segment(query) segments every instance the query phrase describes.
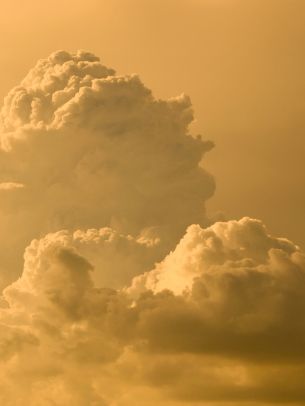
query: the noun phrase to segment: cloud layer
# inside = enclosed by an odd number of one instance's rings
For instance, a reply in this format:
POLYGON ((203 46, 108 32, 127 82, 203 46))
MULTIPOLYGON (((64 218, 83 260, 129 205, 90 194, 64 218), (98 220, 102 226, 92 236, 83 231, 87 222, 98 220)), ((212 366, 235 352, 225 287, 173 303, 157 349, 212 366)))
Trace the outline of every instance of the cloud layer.
POLYGON ((157 100, 136 76, 117 77, 114 71, 102 65, 97 57, 84 51, 73 54, 60 51, 41 61, 7 97, 2 110, 0 202, 1 235, 0 240, 2 296, 0 306, 0 404, 6 406, 126 406, 239 405, 301 404, 305 402, 304 378, 305 374, 305 326, 303 312, 305 305, 305 254, 289 240, 270 236, 261 221, 248 218, 209 225, 203 203, 214 191, 213 179, 202 169, 201 160, 211 143, 189 134, 188 126, 193 116, 190 101, 185 95, 165 101, 157 100))
MULTIPOLYGON (((305 396, 303 385, 305 355, 303 343, 305 339, 305 326, 302 314, 305 303, 305 255, 291 241, 270 237, 260 221, 245 218, 239 221, 217 223, 206 229, 194 225, 190 227, 174 251, 153 269, 142 276, 135 277, 131 285, 122 290, 99 287, 93 280, 112 271, 111 263, 95 266, 94 256, 98 261, 103 254, 105 237, 114 232, 108 229, 74 233, 58 232, 32 242, 26 250, 22 277, 4 290, 6 305, 1 311, 1 372, 3 384, 0 398, 3 404, 25 404, 62 405, 72 403, 76 405, 133 405, 137 396, 137 404, 182 404, 230 401, 246 403, 254 400, 262 404, 276 403, 289 399, 303 403, 305 396), (90 255, 92 245, 98 245, 99 255, 90 255), (20 385, 17 395, 15 389, 16 379, 20 385)), ((136 242, 129 242, 130 253, 136 249, 136 242)), ((125 264, 122 260, 120 269, 124 274, 125 264)))

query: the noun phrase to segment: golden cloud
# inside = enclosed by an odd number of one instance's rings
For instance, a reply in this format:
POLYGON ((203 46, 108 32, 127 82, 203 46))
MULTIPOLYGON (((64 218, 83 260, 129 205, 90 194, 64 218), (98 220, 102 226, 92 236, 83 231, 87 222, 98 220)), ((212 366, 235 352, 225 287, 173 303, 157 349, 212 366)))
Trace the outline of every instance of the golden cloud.
POLYGON ((166 101, 157 100, 136 76, 119 77, 91 54, 84 52, 73 54, 61 51, 39 62, 19 86, 10 92, 3 106, 0 163, 3 169, 1 209, 2 234, 0 238, 2 284, 4 288, 0 308, 0 403, 5 406, 74 406, 235 405, 303 404, 305 400, 304 380, 305 366, 303 310, 305 306, 305 254, 289 240, 270 236, 262 222, 247 217, 237 221, 217 222, 209 227, 203 204, 213 191, 214 181, 201 167, 201 158, 211 145, 200 137, 193 137, 187 129, 192 117, 190 100, 184 96, 166 101), (23 272, 18 267, 22 262, 21 254, 24 249, 23 272))

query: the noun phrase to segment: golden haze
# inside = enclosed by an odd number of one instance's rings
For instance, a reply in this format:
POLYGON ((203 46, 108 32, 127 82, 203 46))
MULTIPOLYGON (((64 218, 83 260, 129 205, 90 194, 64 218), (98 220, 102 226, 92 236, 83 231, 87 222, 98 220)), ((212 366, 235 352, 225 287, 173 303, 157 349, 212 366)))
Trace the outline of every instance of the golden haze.
POLYGON ((91 1, 80 3, 3 2, 1 63, 4 70, 0 84, 0 92, 5 97, 1 113, 0 154, 0 285, 3 292, 0 303, 0 404, 6 406, 134 406, 171 405, 236 406, 305 405, 304 311, 305 303, 305 254, 299 246, 304 245, 304 169, 303 72, 304 4, 300 1, 241 1, 235 0, 145 1, 120 0, 111 2, 91 1), (52 51, 83 48, 89 51, 52 51), (125 72, 140 72, 140 77, 125 72))

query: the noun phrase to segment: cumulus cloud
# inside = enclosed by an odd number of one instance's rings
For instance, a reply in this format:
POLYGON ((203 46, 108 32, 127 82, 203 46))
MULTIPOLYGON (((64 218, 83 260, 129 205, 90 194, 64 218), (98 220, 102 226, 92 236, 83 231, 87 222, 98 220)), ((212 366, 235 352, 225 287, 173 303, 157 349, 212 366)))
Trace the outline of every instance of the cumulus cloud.
MULTIPOLYGON (((105 241, 123 239, 110 229, 53 233, 39 240, 34 240, 26 250, 23 275, 3 291, 6 304, 1 310, 0 319, 3 331, 1 335, 1 371, 4 388, 1 394, 3 404, 21 405, 25 398, 29 404, 63 405, 70 402, 77 405, 134 405, 134 396, 141 396, 136 404, 182 404, 230 401, 245 404, 255 401, 261 404, 277 403, 286 399, 302 402, 305 398, 302 380, 304 376, 305 356, 303 344, 305 337, 305 325, 302 315, 305 303, 305 254, 290 241, 269 236, 262 222, 247 218, 237 221, 221 222, 205 229, 195 225, 189 227, 185 235, 174 250, 152 270, 135 277, 131 285, 119 290, 97 286, 94 274, 111 272, 111 264, 97 264, 103 254, 105 241), (14 378, 21 382, 18 401, 14 386, 14 378), (98 245, 99 255, 90 255, 92 243, 98 245)), ((121 267, 124 274, 125 262, 121 259, 121 267)), ((128 237, 128 243, 140 244, 128 237)))
POLYGON ((118 76, 95 56, 83 50, 74 54, 60 51, 38 62, 21 83, 7 95, 1 114, 0 185, 0 284, 4 288, 0 304, 0 404, 6 406, 67 406, 130 406, 237 405, 303 404, 305 400, 304 380, 305 372, 305 325, 303 315, 305 304, 305 254, 290 240, 270 236, 261 221, 247 218, 210 224, 203 205, 214 190, 213 178, 202 168, 202 158, 212 144, 189 133, 192 111, 190 100, 184 95, 168 100, 157 100, 136 76, 118 76))
POLYGON ((2 121, 0 160, 2 188, 9 189, 0 204, 0 218, 2 226, 2 236, 0 240, 3 273, 8 269, 7 273, 16 277, 16 269, 22 267, 21 259, 24 248, 34 238, 63 229, 74 230, 110 226, 123 233, 150 239, 162 239, 159 254, 154 258, 159 261, 167 251, 174 246, 189 224, 195 222, 207 224, 204 201, 212 195, 214 188, 213 178, 201 167, 202 156, 212 147, 211 143, 189 133, 188 126, 193 118, 191 103, 188 97, 184 95, 164 101, 156 99, 137 76, 116 76, 114 70, 104 66, 97 57, 87 52, 80 51, 75 54, 59 51, 38 62, 19 85, 11 90, 5 99, 1 114, 2 121), (17 189, 12 184, 25 186, 17 189))
MULTIPOLYGON (((234 356, 259 359, 294 357, 304 357, 304 351, 298 344, 304 335, 305 324, 300 316, 305 304, 304 294, 305 282, 305 255, 294 244, 287 240, 274 238, 268 235, 261 221, 245 218, 239 221, 219 222, 206 229, 194 225, 189 227, 185 235, 175 249, 153 270, 134 279, 130 292, 139 294, 148 290, 155 293, 169 291, 170 303, 177 307, 177 311, 171 312, 177 316, 163 324, 167 330, 166 338, 167 342, 162 342, 161 336, 156 334, 156 343, 163 348, 167 344, 172 350, 174 341, 181 351, 188 350, 222 353, 234 356), (180 306, 178 301, 171 300, 182 296, 191 307, 180 306), (290 346, 285 332, 288 328, 292 333, 290 346), (193 325, 194 329, 198 328, 198 336, 194 335, 194 330, 189 328, 193 325), (175 340, 174 335, 180 330, 175 340), (181 336, 181 343, 177 338, 181 336)), ((162 324, 162 317, 156 316, 154 322, 162 324)), ((158 331, 157 324, 153 331, 158 331)))

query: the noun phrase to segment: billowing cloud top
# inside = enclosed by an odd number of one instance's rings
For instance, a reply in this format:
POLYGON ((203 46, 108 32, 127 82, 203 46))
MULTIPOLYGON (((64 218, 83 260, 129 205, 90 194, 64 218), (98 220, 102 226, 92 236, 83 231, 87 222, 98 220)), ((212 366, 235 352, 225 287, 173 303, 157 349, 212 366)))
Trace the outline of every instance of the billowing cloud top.
POLYGON ((114 70, 105 67, 96 56, 82 51, 75 54, 60 51, 38 62, 21 83, 11 91, 5 99, 1 114, 2 122, 0 161, 1 174, 0 181, 0 217, 4 230, 9 229, 0 241, 3 261, 13 274, 7 246, 14 247, 14 257, 21 258, 24 248, 33 238, 62 229, 72 230, 111 226, 122 232, 153 239, 162 237, 164 244, 157 259, 173 247, 189 224, 195 222, 206 224, 204 201, 213 194, 214 180, 200 165, 203 154, 211 148, 211 143, 188 133, 188 126, 193 117, 190 99, 184 95, 165 101, 155 99, 150 90, 145 87, 137 76, 116 76, 114 70))
MULTIPOLYGON (((138 405, 171 404, 177 405, 228 401, 249 406, 254 399, 259 404, 279 404, 283 397, 303 402, 305 398, 303 386, 305 355, 303 343, 305 339, 305 324, 302 316, 305 304, 305 255, 290 241, 271 237, 261 222, 245 218, 239 221, 217 223, 205 230, 197 225, 191 226, 174 251, 148 273, 135 277, 131 285, 121 290, 97 287, 93 280, 95 274, 111 273, 114 268, 110 260, 99 262, 109 249, 105 243, 116 247, 123 274, 128 267, 118 248, 118 242, 125 239, 109 229, 73 233, 59 232, 34 241, 26 248, 24 270, 20 279, 4 290, 6 305, 1 312, 1 377, 3 384, 0 396, 2 404, 22 405, 25 400, 32 405, 105 405, 133 405, 136 397, 138 405)), ((137 253, 136 242, 128 237, 128 249, 131 255, 137 253)))
POLYGON ((73 113, 77 114, 76 109, 87 103, 93 103, 96 95, 98 97, 99 92, 97 88, 109 76, 113 76, 115 71, 104 66, 99 62, 99 58, 88 52, 80 51, 73 55, 64 51, 54 52, 48 59, 40 60, 24 79, 19 86, 13 88, 5 98, 1 116, 5 133, 27 128, 36 129, 47 129, 58 128, 72 120, 73 113))
POLYGON ((74 55, 60 51, 41 61, 7 97, 2 112, 0 202, 0 267, 3 290, 0 309, 0 404, 6 406, 131 406, 240 405, 305 404, 305 354, 304 350, 305 326, 303 314, 305 306, 305 254, 289 240, 270 236, 262 222, 247 217, 237 221, 218 222, 208 227, 203 204, 213 191, 213 180, 201 167, 202 156, 212 145, 188 133, 188 125, 192 118, 190 100, 184 96, 166 101, 156 100, 136 76, 118 77, 92 54, 80 52, 74 55))

